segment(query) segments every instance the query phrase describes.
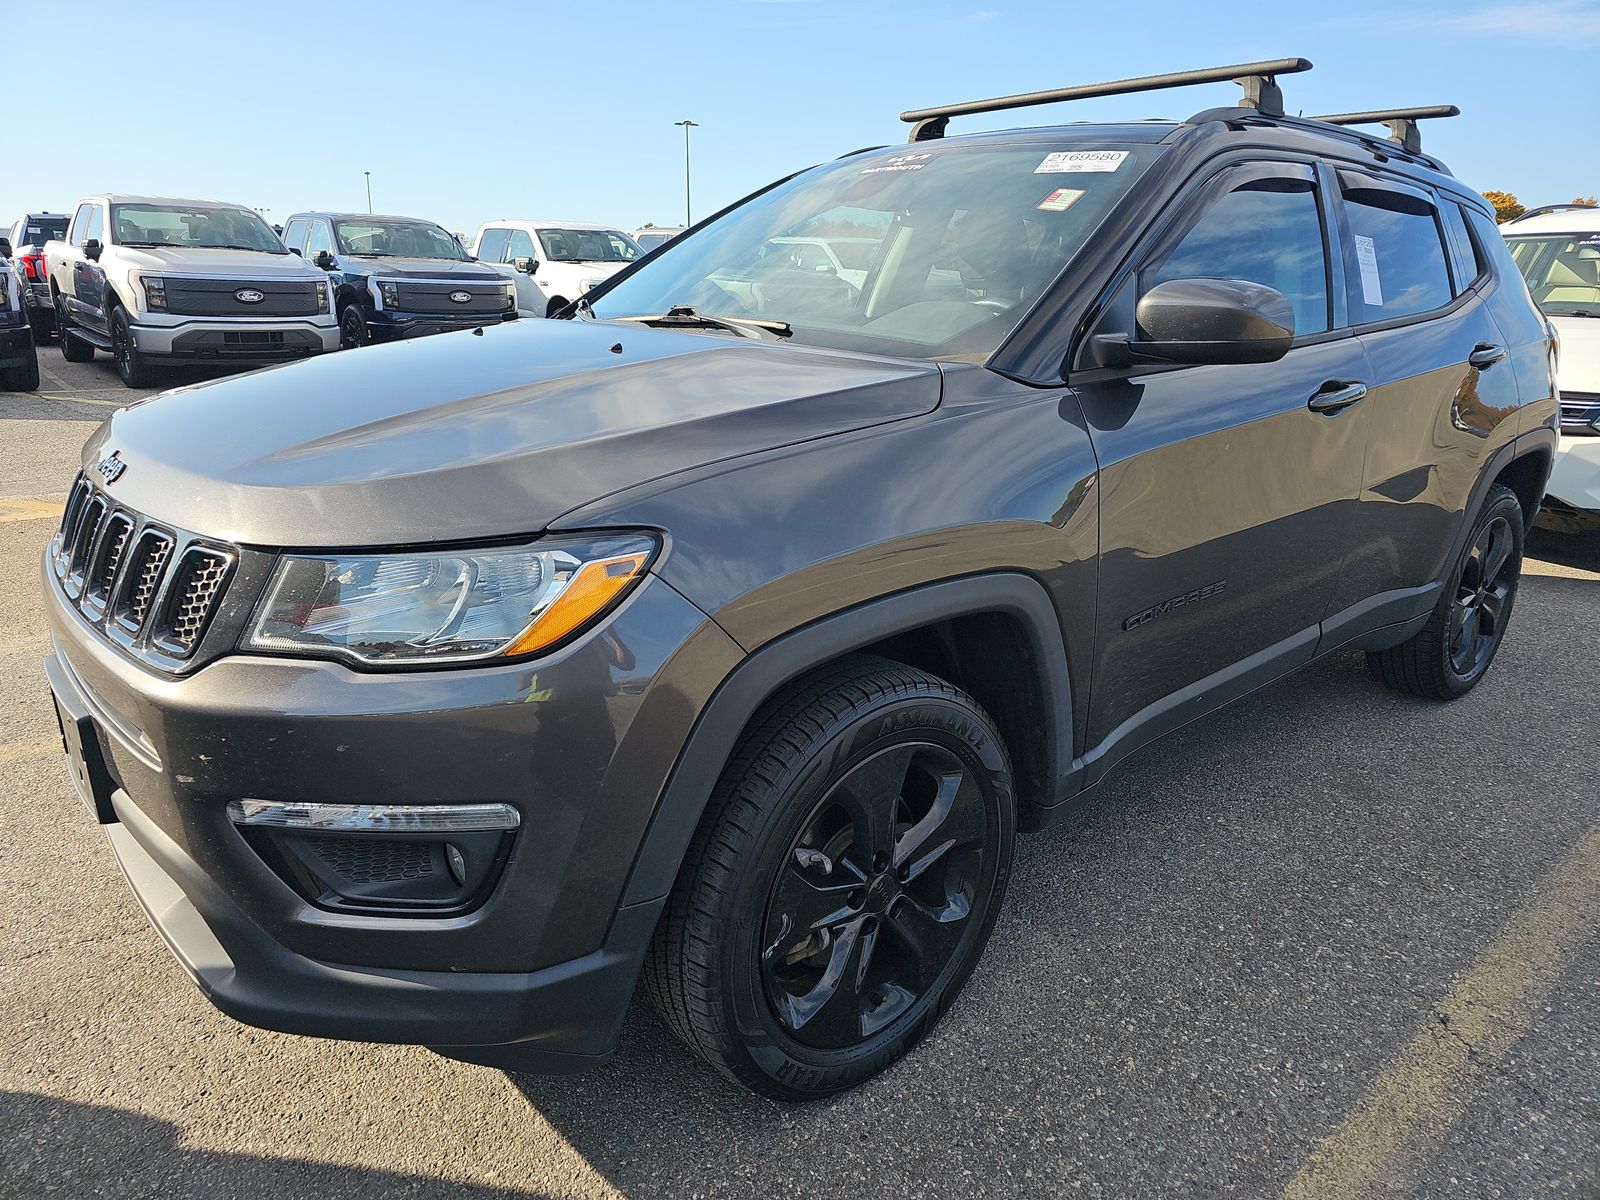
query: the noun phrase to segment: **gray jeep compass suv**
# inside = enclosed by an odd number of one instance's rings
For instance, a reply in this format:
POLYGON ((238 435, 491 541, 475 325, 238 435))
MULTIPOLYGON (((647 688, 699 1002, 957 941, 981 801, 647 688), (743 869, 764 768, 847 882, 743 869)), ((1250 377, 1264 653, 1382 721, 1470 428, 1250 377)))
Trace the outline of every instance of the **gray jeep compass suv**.
POLYGON ((383 346, 177 391, 115 413, 92 438, 42 575, 55 644, 46 664, 76 785, 160 934, 207 997, 241 1021, 306 1035, 425 1044, 458 1059, 537 1070, 576 1070, 613 1052, 639 977, 676 1033, 732 1079, 781 1098, 822 1096, 883 1070, 931 1028, 976 965, 1005 890, 1015 833, 1056 819, 1138 746, 1325 654, 1362 650, 1383 683, 1443 701, 1482 679, 1512 615, 1525 528, 1539 505, 1557 436, 1551 339, 1480 199, 1419 148, 1416 109, 1314 119, 1285 116, 1275 77, 1310 65, 1289 59, 919 111, 911 144, 858 152, 781 180, 635 263, 560 315, 383 346), (1244 81, 1245 102, 1173 122, 1059 126, 944 138, 952 115, 1229 78, 1244 81))

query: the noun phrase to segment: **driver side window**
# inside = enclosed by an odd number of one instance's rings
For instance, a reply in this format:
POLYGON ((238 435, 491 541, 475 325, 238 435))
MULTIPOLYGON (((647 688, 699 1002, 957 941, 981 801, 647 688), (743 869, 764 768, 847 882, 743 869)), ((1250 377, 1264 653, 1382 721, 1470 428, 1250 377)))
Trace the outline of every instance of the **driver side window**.
POLYGON ((1328 269, 1316 187, 1308 171, 1305 178, 1268 177, 1245 181, 1216 198, 1171 251, 1144 278, 1144 290, 1168 280, 1207 277, 1241 279, 1274 288, 1288 298, 1294 308, 1296 336, 1326 331, 1330 328, 1328 269))
POLYGON ((305 253, 306 257, 313 258, 322 251, 332 252, 332 244, 330 232, 327 222, 318 220, 311 222, 305 253))
POLYGON ((518 229, 511 231, 508 248, 505 258, 508 262, 520 258, 532 258, 537 257, 530 235, 525 230, 518 229))

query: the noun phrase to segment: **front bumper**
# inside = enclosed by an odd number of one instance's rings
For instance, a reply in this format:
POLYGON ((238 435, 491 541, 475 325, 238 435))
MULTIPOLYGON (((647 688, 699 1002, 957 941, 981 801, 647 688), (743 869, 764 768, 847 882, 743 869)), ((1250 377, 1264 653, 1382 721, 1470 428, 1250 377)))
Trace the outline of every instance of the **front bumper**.
POLYGON ((282 362, 338 349, 338 329, 332 318, 272 321, 235 321, 201 318, 151 324, 147 317, 129 327, 136 347, 146 357, 198 361, 282 362))
POLYGON ((447 314, 418 314, 386 310, 368 310, 366 315, 369 329, 375 341, 389 341, 496 325, 505 321, 517 319, 518 313, 514 309, 501 312, 458 316, 447 314))
POLYGON ((1569 508, 1600 514, 1600 436, 1565 436, 1560 437, 1556 456, 1546 491, 1547 496, 1569 508))
POLYGON ((432 1046, 456 1057, 528 1069, 567 1070, 600 1060, 614 1048, 664 895, 622 906, 623 887, 662 787, 696 710, 693 700, 734 657, 713 626, 664 582, 647 580, 596 633, 538 662, 479 669, 365 675, 331 663, 232 655, 179 679, 162 675, 121 654, 61 599, 47 564, 44 578, 55 647, 45 668, 76 755, 69 751, 131 886, 178 961, 217 1008, 245 1022, 291 1033, 432 1046), (497 801, 515 804, 523 820, 503 872, 482 906, 456 916, 373 916, 326 910, 304 896, 262 859, 226 817, 227 800, 240 797, 409 804, 497 801), (672 659, 692 636, 716 647, 689 679, 672 659))

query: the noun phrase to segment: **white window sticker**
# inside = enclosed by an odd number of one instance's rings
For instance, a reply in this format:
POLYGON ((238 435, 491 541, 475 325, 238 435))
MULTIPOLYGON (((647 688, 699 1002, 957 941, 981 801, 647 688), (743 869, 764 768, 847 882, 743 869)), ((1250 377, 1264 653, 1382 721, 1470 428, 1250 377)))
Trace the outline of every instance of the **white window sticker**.
POLYGON ((1085 194, 1084 189, 1060 188, 1051 192, 1036 206, 1037 210, 1056 212, 1065 211, 1085 194))
POLYGON ((1374 241, 1371 237, 1355 235, 1354 240, 1360 275, 1364 303, 1370 306, 1381 308, 1384 303, 1374 241))
POLYGON ((1057 152, 1049 153, 1036 168, 1034 173, 1108 173, 1116 171, 1129 156, 1126 150, 1090 150, 1086 151, 1057 152))
POLYGON ((894 173, 920 170, 935 156, 930 152, 912 152, 889 157, 879 165, 868 167, 861 171, 862 176, 882 173, 894 173))

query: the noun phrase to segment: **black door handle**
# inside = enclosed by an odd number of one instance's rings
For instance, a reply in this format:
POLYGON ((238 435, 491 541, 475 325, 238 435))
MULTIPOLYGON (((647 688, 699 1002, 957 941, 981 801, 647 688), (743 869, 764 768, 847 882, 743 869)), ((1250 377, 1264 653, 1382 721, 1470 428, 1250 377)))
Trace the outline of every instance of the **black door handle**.
POLYGON ((1308 399, 1308 407, 1313 411, 1324 413, 1335 413, 1362 400, 1367 394, 1367 386, 1359 381, 1336 381, 1328 382, 1308 399))
POLYGON ((1493 365, 1508 356, 1508 351, 1503 347, 1486 343, 1478 343, 1468 358, 1469 365, 1481 370, 1493 365))

